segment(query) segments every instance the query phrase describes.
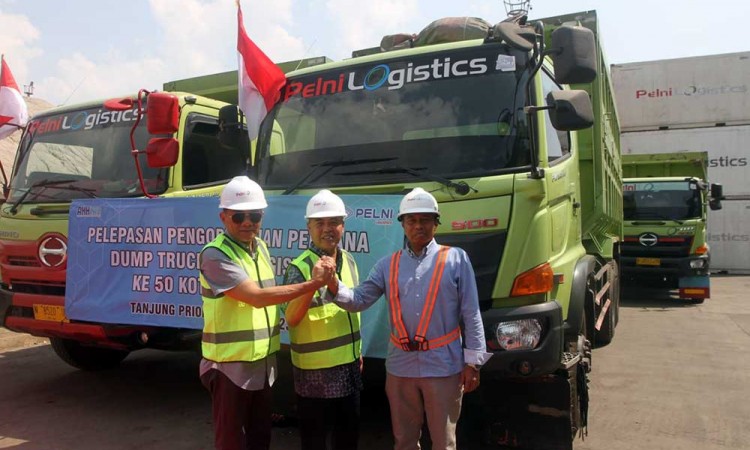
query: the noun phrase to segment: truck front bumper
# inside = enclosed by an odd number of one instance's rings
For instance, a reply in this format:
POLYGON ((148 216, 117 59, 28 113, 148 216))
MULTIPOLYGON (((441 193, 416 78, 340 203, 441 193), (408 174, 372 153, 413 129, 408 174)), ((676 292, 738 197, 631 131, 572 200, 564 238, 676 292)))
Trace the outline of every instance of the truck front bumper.
POLYGON ((67 320, 41 320, 35 317, 34 310, 34 305, 45 305, 57 307, 64 307, 64 297, 13 292, 0 287, 0 325, 14 332, 25 333, 40 337, 69 339, 92 345, 126 350, 130 348, 129 339, 137 330, 133 328, 115 327, 108 327, 98 324, 71 322, 67 320))
POLYGON ((624 276, 636 276, 640 277, 657 276, 667 276, 675 278, 701 276, 709 276, 710 257, 707 253, 703 255, 693 255, 686 257, 671 257, 643 258, 632 256, 622 256, 619 258, 621 271, 624 276))
POLYGON ((534 377, 553 373, 561 367, 561 361, 563 350, 563 329, 562 308, 560 304, 554 301, 539 304, 508 308, 495 308, 482 312, 488 349, 493 354, 492 358, 483 366, 482 373, 494 377, 534 377), (535 348, 530 349, 500 350, 496 336, 497 325, 504 322, 511 322, 525 319, 534 319, 540 324, 542 329, 539 341, 535 348))

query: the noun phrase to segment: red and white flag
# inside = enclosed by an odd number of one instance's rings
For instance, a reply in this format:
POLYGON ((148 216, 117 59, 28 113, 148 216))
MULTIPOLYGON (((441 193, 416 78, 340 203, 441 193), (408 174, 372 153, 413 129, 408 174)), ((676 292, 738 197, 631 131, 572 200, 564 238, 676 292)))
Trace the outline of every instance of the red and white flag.
POLYGON ((246 116, 247 129, 250 140, 257 138, 261 122, 279 99, 281 89, 286 82, 285 74, 263 53, 247 35, 243 23, 243 17, 239 1, 237 1, 238 11, 238 34, 237 49, 239 53, 239 61, 238 82, 239 86, 238 103, 240 108, 246 116))
POLYGON ((7 137, 17 130, 25 126, 28 119, 28 109, 15 80, 4 58, 0 56, 1 63, 0 68, 0 139, 7 137))

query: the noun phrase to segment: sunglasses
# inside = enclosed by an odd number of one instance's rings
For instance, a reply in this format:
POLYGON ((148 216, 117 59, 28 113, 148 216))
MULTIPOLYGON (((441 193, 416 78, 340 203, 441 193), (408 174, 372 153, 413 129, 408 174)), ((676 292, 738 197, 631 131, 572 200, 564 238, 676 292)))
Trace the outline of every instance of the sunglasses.
POLYGON ((263 217, 263 213, 255 211, 253 212, 238 212, 231 214, 231 220, 236 224, 242 224, 247 218, 253 223, 259 223, 263 217))

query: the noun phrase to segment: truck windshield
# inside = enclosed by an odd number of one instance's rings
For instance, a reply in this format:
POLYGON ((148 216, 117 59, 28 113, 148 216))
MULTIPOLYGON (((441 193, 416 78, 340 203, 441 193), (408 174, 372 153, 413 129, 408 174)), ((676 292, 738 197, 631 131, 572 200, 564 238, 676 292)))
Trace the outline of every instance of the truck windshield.
MULTIPOLYGON (((39 117, 29 123, 20 146, 10 188, 9 201, 23 203, 63 203, 79 198, 106 197, 126 197, 142 195, 133 158, 130 152, 130 131, 137 114, 132 110, 119 112, 96 108, 39 117)), ((147 166, 143 153, 140 160, 145 182, 150 192, 159 193, 166 190, 166 169, 154 169, 147 166)), ((144 150, 149 136, 143 120, 135 133, 136 148, 144 150)))
POLYGON ((417 173, 448 179, 462 177, 477 177, 518 170, 529 165, 528 133, 525 115, 520 111, 524 104, 524 55, 509 55, 504 46, 488 44, 468 49, 438 52, 351 66, 290 78, 282 93, 282 100, 264 121, 259 138, 259 182, 268 189, 285 189, 305 180, 299 187, 326 187, 413 182, 417 173), (365 161, 352 167, 351 161, 365 161))
POLYGON ((682 220, 700 218, 702 213, 702 207, 701 192, 694 183, 686 181, 672 181, 670 182, 635 182, 625 183, 623 187, 623 211, 625 220, 682 220))

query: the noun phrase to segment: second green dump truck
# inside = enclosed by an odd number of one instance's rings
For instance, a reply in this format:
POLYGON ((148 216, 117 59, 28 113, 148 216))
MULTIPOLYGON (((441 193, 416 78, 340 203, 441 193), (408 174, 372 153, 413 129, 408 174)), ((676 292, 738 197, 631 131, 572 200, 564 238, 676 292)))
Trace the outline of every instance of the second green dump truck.
POLYGON ((707 215, 709 209, 721 209, 721 185, 713 184, 710 188, 707 180, 708 152, 679 152, 679 153, 623 155, 623 209, 624 213, 623 238, 619 257, 623 278, 637 285, 658 286, 678 291, 679 298, 699 303, 710 297, 710 249, 706 239, 707 215))

